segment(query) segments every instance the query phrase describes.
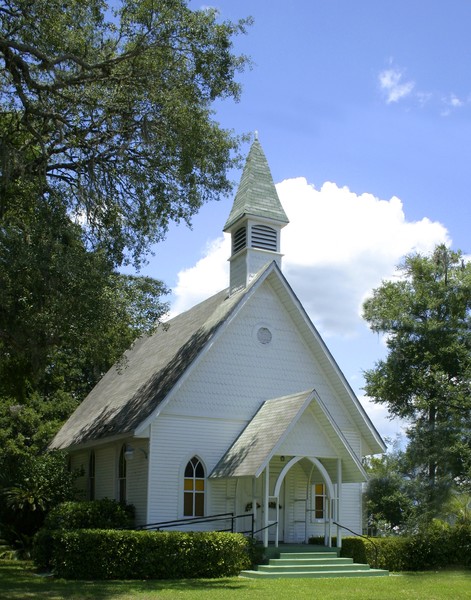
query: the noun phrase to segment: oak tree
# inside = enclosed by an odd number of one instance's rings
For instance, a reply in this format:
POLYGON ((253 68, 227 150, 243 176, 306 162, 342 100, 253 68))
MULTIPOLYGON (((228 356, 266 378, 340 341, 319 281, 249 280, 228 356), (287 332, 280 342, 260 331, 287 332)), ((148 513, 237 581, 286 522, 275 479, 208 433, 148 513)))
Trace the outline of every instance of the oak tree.
POLYGON ((212 106, 217 99, 239 98, 240 86, 235 79, 236 73, 247 65, 247 59, 233 52, 233 37, 245 31, 249 19, 234 23, 220 20, 215 9, 191 10, 185 0, 122 0, 107 4, 104 0, 3 0, 0 4, 0 219, 15 208, 15 187, 25 180, 34 183, 40 198, 45 199, 51 194, 67 208, 68 214, 82 224, 91 246, 104 248, 117 266, 132 259, 137 265, 150 244, 163 238, 171 221, 189 220, 204 202, 218 198, 232 189, 226 171, 234 165, 239 138, 215 122, 212 106))
POLYGON ((471 263, 465 261, 461 253, 452 251, 441 244, 430 256, 409 255, 399 269, 399 279, 392 281, 385 281, 364 304, 364 316, 373 331, 384 334, 388 352, 387 357, 365 373, 366 384, 365 391, 374 401, 386 405, 391 414, 408 421, 408 444, 406 452, 409 473, 422 482, 424 510, 436 511, 454 486, 469 487, 471 480, 471 263))

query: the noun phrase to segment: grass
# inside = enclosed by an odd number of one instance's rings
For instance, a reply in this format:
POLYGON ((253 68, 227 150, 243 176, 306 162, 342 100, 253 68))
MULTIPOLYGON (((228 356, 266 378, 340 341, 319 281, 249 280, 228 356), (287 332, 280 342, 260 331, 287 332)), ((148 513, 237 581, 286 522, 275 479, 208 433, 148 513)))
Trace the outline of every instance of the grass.
POLYGON ((20 561, 0 561, 0 599, 5 600, 26 600, 33 599, 56 600, 245 600, 310 600, 318 598, 325 600, 444 600, 471 599, 471 571, 454 571, 392 574, 389 578, 358 579, 335 579, 313 580, 306 579, 250 580, 239 578, 229 578, 212 580, 150 581, 65 581, 37 575, 31 563, 20 561))

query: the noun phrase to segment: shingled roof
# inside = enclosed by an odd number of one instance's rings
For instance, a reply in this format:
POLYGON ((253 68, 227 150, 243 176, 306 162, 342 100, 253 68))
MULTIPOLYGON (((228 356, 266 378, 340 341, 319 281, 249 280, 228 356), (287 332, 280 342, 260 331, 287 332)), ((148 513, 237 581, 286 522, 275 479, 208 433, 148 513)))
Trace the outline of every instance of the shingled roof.
MULTIPOLYGON (((130 350, 126 352, 122 361, 112 367, 79 406, 50 443, 50 449, 63 449, 98 440, 125 434, 132 434, 141 423, 153 413, 185 371, 211 339, 216 331, 259 278, 258 276, 248 288, 230 296, 227 289, 222 291, 158 327, 154 334, 139 338, 130 350)), ((266 268, 259 273, 260 277, 266 268)))
POLYGON ((271 219, 287 225, 289 221, 279 199, 274 183, 267 160, 258 139, 255 139, 250 149, 232 208, 224 228, 225 232, 240 219, 245 216, 251 216, 271 219))
POLYGON ((215 467, 210 477, 259 476, 274 450, 287 431, 303 410, 311 395, 310 391, 265 401, 241 434, 215 467))
POLYGON ((338 454, 343 460, 344 482, 358 481, 358 476, 362 479, 366 479, 366 474, 359 460, 355 455, 348 442, 338 427, 315 389, 302 392, 265 401, 247 426, 215 467, 210 476, 210 478, 252 476, 259 477, 272 457, 277 452, 284 440, 308 406, 312 405, 316 409, 317 417, 322 429, 336 447, 338 454))

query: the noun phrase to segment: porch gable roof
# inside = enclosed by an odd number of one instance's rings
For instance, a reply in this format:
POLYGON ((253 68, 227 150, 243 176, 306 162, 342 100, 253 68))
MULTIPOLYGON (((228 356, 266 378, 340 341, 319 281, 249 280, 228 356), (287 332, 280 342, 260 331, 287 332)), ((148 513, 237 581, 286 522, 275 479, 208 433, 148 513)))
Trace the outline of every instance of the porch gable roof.
POLYGON ((366 479, 366 474, 359 459, 355 454, 315 390, 308 390, 299 393, 269 400, 265 402, 210 474, 210 478, 224 478, 250 476, 259 477, 308 406, 312 403, 316 406, 323 425, 331 438, 336 440, 335 445, 343 461, 347 476, 346 480, 357 480, 358 476, 362 479, 366 479))

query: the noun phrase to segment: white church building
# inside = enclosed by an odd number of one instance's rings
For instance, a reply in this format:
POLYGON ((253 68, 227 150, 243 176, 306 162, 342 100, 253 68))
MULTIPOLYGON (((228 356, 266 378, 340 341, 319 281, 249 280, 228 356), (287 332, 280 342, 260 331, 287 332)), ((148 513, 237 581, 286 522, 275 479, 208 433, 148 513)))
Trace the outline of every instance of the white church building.
POLYGON ((72 467, 84 468, 78 484, 88 499, 112 498, 135 505, 138 525, 186 530, 225 529, 253 533, 264 543, 305 543, 312 536, 324 536, 327 546, 335 534, 340 545, 342 530, 338 524, 362 534, 362 484, 367 478, 361 458, 385 451, 385 445, 282 272, 280 237, 288 219, 280 203, 262 147, 256 138, 251 147, 232 209, 224 228, 232 238, 229 287, 158 327, 153 335, 140 338, 126 354, 125 362, 110 369, 67 421, 51 443, 51 448, 69 450, 72 467))

